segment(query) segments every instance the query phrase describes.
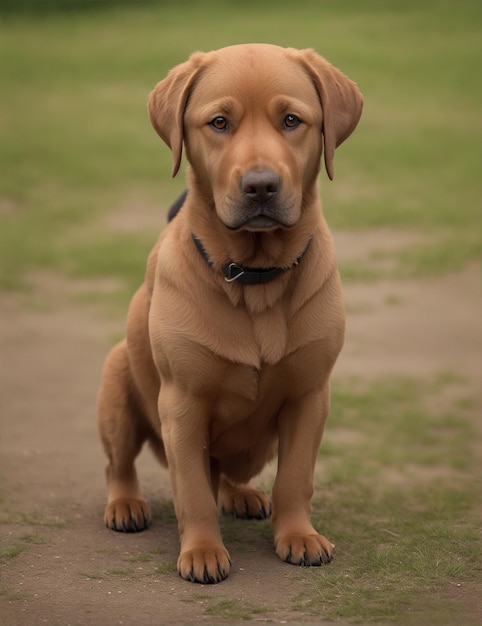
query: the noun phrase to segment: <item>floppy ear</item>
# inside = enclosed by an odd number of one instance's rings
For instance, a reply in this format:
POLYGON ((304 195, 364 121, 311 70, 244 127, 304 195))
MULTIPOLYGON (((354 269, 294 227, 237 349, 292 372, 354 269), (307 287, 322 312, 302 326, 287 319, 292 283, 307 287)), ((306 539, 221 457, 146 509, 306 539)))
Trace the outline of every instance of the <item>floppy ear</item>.
POLYGON ((155 130, 166 144, 172 149, 173 157, 172 177, 176 175, 180 167, 182 154, 183 132, 183 118, 190 92, 203 64, 205 53, 194 53, 188 61, 173 68, 168 74, 166 78, 158 83, 150 94, 147 105, 151 122, 155 130))
POLYGON ((301 51, 301 61, 310 75, 318 92, 321 102, 323 117, 322 130, 324 142, 324 153, 325 165, 328 176, 332 181, 334 174, 333 163, 335 150, 354 130, 361 116, 363 104, 363 97, 356 84, 349 79, 340 71, 310 49, 301 51))

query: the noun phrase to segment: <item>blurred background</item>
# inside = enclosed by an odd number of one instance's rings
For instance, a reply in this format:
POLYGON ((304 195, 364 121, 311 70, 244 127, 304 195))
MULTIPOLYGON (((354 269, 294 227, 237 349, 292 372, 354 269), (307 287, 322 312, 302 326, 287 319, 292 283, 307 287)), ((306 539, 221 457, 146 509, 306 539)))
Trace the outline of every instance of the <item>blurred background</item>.
POLYGON ((261 41, 316 50, 357 82, 365 97, 365 110, 356 134, 337 151, 334 184, 322 175, 324 206, 330 225, 336 230, 384 227, 421 232, 423 236, 405 250, 392 253, 389 264, 347 263, 341 269, 346 280, 382 275, 422 275, 460 268, 473 258, 480 258, 482 214, 480 200, 481 83, 480 78, 482 4, 477 0, 390 0, 312 0, 255 2, 168 0, 155 2, 103 0, 3 0, 0 9, 0 171, 0 288, 11 290, 26 289, 38 270, 54 270, 70 277, 117 279, 107 298, 120 297, 123 305, 142 274, 146 253, 164 222, 163 211, 184 187, 183 173, 170 180, 170 153, 151 128, 144 106, 150 90, 172 66, 183 61, 195 50, 208 50, 236 43, 261 41))
MULTIPOLYGON (((180 614, 186 623, 223 623, 250 618, 297 623, 328 618, 342 625, 353 623, 480 625, 482 589, 480 533, 482 373, 482 253, 481 118, 482 2, 478 0, 54 0, 0 0, 0 564, 5 575, 0 588, 0 613, 5 624, 47 623, 128 624, 179 623, 180 614), (270 523, 221 521, 235 564, 232 577, 220 586, 200 589, 182 581, 175 575, 178 537, 167 476, 147 453, 140 458, 142 480, 154 510, 153 528, 137 537, 107 532, 102 523, 104 500, 103 456, 95 427, 95 403, 101 365, 113 341, 122 336, 128 301, 143 278, 147 255, 165 224, 167 209, 184 188, 184 170, 171 180, 171 154, 150 125, 146 108, 148 94, 170 69, 194 52, 248 41, 315 49, 357 83, 365 97, 364 113, 354 134, 335 153, 335 181, 320 173, 324 211, 335 236, 348 313, 347 340, 334 374, 332 410, 316 471, 313 523, 338 544, 334 565, 324 568, 288 568, 274 557, 270 523)), ((269 490, 274 468, 260 478, 269 490)))

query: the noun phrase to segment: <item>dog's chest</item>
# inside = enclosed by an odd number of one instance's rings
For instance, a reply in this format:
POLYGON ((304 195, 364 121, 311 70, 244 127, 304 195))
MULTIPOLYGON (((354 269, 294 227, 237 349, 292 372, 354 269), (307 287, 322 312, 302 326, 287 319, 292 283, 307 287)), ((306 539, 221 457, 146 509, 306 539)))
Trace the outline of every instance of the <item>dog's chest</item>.
MULTIPOLYGON (((260 369, 250 366, 231 363, 225 363, 223 379, 218 380, 216 389, 213 388, 211 398, 211 415, 221 423, 228 425, 247 420, 255 413, 261 410, 265 413, 270 413, 280 400, 282 385, 281 375, 278 383, 269 376, 269 371, 264 365, 260 369)), ((278 365, 275 370, 281 369, 278 365)))
POLYGON ((237 364, 224 361, 223 376, 210 379, 210 413, 221 429, 227 429, 241 423, 255 428, 275 418, 283 404, 309 392, 322 384, 322 372, 324 368, 324 357, 319 345, 315 343, 284 358, 276 364, 262 364, 260 368, 237 364))
POLYGON ((278 363, 286 352, 288 340, 288 325, 286 317, 281 308, 269 309, 264 312, 257 315, 253 318, 253 337, 258 349, 261 361, 267 363, 278 363))
POLYGON ((205 318, 206 327, 210 329, 209 345, 213 347, 216 354, 229 360, 251 366, 258 370, 263 363, 272 365, 280 362, 287 353, 289 338, 289 320, 285 304, 281 302, 273 306, 256 313, 248 312, 244 305, 236 307, 219 303, 211 308, 209 317, 205 318), (214 328, 209 322, 213 319, 217 320, 214 328))
POLYGON ((279 410, 285 399, 286 382, 282 366, 265 366, 259 370, 249 366, 231 364, 226 370, 224 378, 218 386, 217 394, 212 396, 210 416, 210 441, 214 450, 218 446, 225 451, 229 449, 233 452, 245 449, 247 445, 258 437, 264 437, 267 432, 275 430, 274 424, 279 410))

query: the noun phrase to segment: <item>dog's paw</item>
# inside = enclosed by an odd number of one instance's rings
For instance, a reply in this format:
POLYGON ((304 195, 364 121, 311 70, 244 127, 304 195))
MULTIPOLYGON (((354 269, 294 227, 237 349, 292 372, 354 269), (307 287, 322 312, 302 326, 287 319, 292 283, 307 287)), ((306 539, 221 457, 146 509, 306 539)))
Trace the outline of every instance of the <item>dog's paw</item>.
POLYGON ((317 534, 305 535, 298 535, 294 534, 282 537, 276 543, 276 553, 280 559, 288 563, 303 566, 320 566, 331 562, 333 558, 335 546, 327 539, 322 535, 317 534))
POLYGON ((113 530, 123 532, 138 532, 148 528, 151 522, 151 510, 146 501, 123 498, 114 501, 108 504, 105 510, 104 516, 104 520, 107 527, 113 530))
POLYGON ((229 575, 231 563, 227 550, 222 546, 195 548, 181 553, 178 560, 178 571, 181 577, 189 581, 204 584, 214 584, 223 581, 229 575))
POLYGON ((240 487, 238 489, 234 489, 227 494, 222 494, 221 499, 221 510, 224 515, 232 515, 233 517, 245 519, 265 519, 270 517, 272 509, 270 497, 264 492, 252 488, 240 487))

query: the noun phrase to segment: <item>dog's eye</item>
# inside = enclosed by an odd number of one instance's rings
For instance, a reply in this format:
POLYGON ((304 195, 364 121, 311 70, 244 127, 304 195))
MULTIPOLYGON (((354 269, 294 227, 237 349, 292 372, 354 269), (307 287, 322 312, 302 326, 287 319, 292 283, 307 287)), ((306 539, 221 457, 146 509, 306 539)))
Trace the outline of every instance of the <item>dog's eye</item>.
POLYGON ((296 115, 292 114, 289 114, 285 116, 284 120, 284 124, 285 128, 289 129, 293 129, 298 127, 301 123, 301 121, 296 115))
POLYGON ((228 122, 227 122, 226 118, 225 118, 221 116, 216 116, 209 124, 212 128, 218 131, 223 131, 227 130, 228 126, 228 122))

